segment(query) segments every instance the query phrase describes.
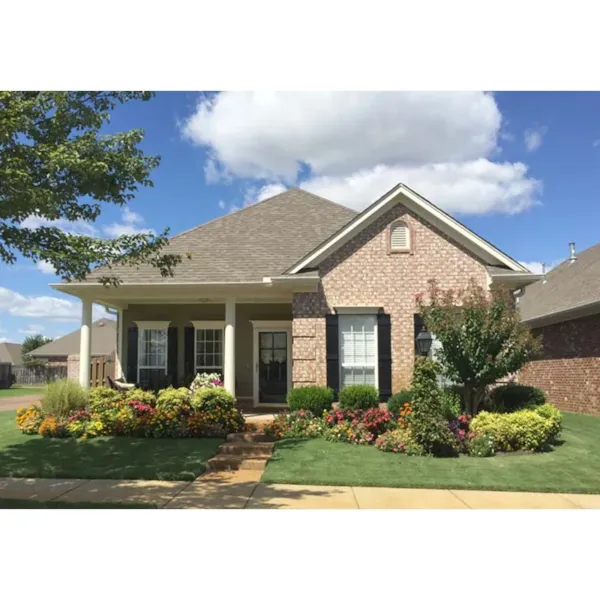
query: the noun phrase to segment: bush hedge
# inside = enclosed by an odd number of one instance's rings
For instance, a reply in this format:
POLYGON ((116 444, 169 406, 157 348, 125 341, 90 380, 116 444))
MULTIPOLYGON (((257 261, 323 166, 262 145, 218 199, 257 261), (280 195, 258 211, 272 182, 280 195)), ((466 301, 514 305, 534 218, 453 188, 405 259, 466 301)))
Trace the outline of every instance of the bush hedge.
POLYGON ((82 388, 78 382, 68 379, 61 379, 53 382, 49 384, 43 397, 40 404, 44 416, 52 416, 60 418, 65 418, 72 412, 80 410, 85 408, 88 402, 88 397, 86 391, 82 388))
POLYGON ((379 395, 378 391, 374 386, 361 384, 345 386, 339 393, 339 403, 341 408, 366 410, 379 407, 379 395))
POLYGON ((319 386, 306 386, 291 389, 288 393, 286 399, 291 411, 308 410, 315 416, 320 417, 324 411, 331 410, 334 399, 334 393, 331 388, 319 386))
POLYGON ((546 397, 543 391, 536 387, 532 386, 512 383, 495 387, 490 393, 490 408, 492 412, 508 413, 535 406, 545 404, 546 397))
POLYGON ((471 422, 470 431, 476 435, 488 435, 493 438, 498 450, 507 452, 521 450, 539 451, 544 449, 554 442, 561 428, 561 414, 553 407, 540 406, 533 409, 526 409, 509 413, 493 413, 485 411, 480 412, 471 422))

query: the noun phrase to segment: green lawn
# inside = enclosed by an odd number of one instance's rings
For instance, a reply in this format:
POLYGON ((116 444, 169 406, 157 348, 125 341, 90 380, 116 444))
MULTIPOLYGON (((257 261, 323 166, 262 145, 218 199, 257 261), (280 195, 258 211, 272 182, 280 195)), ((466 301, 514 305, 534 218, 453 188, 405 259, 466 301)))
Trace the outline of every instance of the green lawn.
POLYGON ((223 439, 148 439, 121 437, 102 437, 88 440, 54 439, 24 435, 16 427, 14 411, 0 412, 0 477, 38 477, 128 479, 192 480, 204 471, 206 460, 215 455, 223 439))
POLYGON ((488 458, 475 458, 464 456, 452 458, 413 457, 382 452, 373 447, 361 447, 338 443, 331 443, 320 439, 279 441, 272 456, 261 482, 336 485, 395 487, 471 489, 560 492, 600 493, 600 418, 566 412, 564 418, 564 430, 561 436, 562 443, 551 452, 535 454, 507 455, 488 458))
POLYGON ((0 398, 6 398, 23 396, 30 395, 39 395, 43 393, 45 389, 45 385, 34 386, 18 385, 14 385, 10 388, 6 389, 0 389, 0 398))
POLYGON ((71 502, 49 501, 23 500, 18 499, 0 499, 0 509, 146 509, 157 508, 157 506, 150 504, 118 503, 71 502))

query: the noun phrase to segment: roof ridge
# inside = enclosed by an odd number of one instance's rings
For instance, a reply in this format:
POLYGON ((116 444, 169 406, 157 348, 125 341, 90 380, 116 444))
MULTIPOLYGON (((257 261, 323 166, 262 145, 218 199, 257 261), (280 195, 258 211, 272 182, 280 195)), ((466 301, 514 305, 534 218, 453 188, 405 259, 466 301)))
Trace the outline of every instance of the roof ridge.
POLYGON ((303 189, 297 186, 293 186, 286 191, 296 190, 309 195, 333 205, 339 208, 342 208, 351 212, 355 214, 359 213, 353 209, 343 205, 343 204, 334 201, 319 195, 315 194, 312 192, 303 189))
POLYGON ((236 214, 238 214, 266 203, 277 198, 295 188, 289 188, 284 191, 260 201, 257 201, 247 206, 245 206, 237 210, 214 218, 206 222, 179 233, 169 238, 171 240, 216 222, 236 214))

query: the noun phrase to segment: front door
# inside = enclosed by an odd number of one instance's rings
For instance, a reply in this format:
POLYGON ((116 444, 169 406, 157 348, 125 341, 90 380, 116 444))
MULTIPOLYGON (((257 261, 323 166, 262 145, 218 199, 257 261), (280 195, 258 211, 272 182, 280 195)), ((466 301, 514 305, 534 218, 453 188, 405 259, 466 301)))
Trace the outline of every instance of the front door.
POLYGON ((291 362, 290 333, 289 329, 262 328, 255 330, 255 403, 262 405, 282 405, 286 403, 286 397, 291 377, 291 362))

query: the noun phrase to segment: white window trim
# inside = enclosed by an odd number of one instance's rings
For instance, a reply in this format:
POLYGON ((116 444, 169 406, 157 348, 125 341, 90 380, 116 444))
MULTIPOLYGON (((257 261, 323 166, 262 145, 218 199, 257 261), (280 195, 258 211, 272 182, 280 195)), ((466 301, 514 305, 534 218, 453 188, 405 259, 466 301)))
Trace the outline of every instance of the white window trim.
POLYGON ((225 341, 224 329, 225 327, 225 321, 207 321, 204 320, 200 321, 191 321, 194 327, 194 377, 200 369, 206 370, 211 369, 216 369, 224 372, 225 348, 224 349, 225 341), (199 366, 197 363, 198 358, 197 347, 198 343, 197 334, 198 330, 222 330, 222 366, 199 366))
MULTIPOLYGON (((378 323, 375 317, 375 325, 374 329, 375 333, 374 341, 375 353, 374 376, 375 382, 375 387, 379 392, 379 385, 378 368, 379 364, 378 347, 378 323)), ((343 389, 342 382, 342 368, 371 368, 371 365, 350 365, 342 363, 341 357, 340 355, 339 366, 339 380, 340 390, 343 389)), ((351 312, 347 312, 341 313, 341 316, 350 316, 354 315, 359 316, 370 315, 375 316, 374 312, 357 312, 363 310, 360 307, 351 312)), ((342 332, 338 322, 338 344, 341 351, 342 344, 342 332)), ((380 311, 378 307, 377 312, 380 311)))
POLYGON ((169 372, 169 353, 168 332, 170 321, 136 321, 138 328, 138 343, 137 378, 137 382, 140 383, 140 370, 157 370, 164 371, 165 376, 168 376, 169 372), (145 366, 140 364, 141 353, 140 345, 143 337, 139 334, 145 330, 155 330, 164 331, 166 335, 165 367, 151 366, 145 366))

